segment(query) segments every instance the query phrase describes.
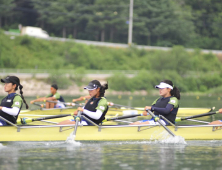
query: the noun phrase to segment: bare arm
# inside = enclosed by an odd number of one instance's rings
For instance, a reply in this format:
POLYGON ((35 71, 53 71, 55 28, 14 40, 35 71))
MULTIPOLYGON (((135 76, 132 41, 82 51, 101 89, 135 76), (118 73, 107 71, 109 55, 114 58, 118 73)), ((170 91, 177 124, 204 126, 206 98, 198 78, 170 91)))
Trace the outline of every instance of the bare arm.
POLYGON ((87 100, 91 98, 92 97, 88 95, 86 96, 82 96, 76 99, 73 99, 72 102, 75 102, 80 101, 87 100))

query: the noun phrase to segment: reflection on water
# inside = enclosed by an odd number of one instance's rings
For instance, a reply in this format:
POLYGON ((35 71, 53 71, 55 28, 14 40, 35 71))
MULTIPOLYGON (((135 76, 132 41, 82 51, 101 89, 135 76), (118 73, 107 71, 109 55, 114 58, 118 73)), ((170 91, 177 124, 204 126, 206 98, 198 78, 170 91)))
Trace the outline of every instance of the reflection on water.
POLYGON ((222 141, 187 141, 187 144, 167 144, 154 141, 154 142, 147 141, 139 142, 95 142, 81 142, 81 145, 74 145, 63 142, 15 142, 3 143, 0 148, 0 169, 3 170, 13 169, 17 170, 28 170, 30 169, 35 170, 44 169, 48 170, 67 169, 82 169, 86 170, 97 169, 113 170, 114 169, 132 170, 145 169, 159 169, 163 170, 168 169, 182 169, 186 170, 201 169, 221 169, 222 165, 222 141))

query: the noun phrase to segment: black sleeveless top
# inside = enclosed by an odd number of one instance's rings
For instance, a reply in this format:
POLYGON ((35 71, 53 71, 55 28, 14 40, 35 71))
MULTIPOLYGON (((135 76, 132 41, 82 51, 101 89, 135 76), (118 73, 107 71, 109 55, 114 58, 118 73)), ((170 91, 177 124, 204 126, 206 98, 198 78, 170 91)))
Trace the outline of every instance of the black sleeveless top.
MULTIPOLYGON (((94 112, 96 112, 96 106, 97 108, 99 101, 104 97, 100 97, 98 98, 93 98, 89 99, 89 100, 86 104, 84 108, 84 109, 94 112)), ((108 110, 108 105, 105 111, 104 111, 102 115, 98 120, 94 119, 83 113, 83 115, 92 121, 97 124, 101 123, 105 118, 105 116, 108 110)))
MULTIPOLYGON (((161 115, 162 115, 171 122, 175 124, 175 121, 178 110, 179 107, 176 108, 175 108, 168 114, 164 114, 158 113, 158 112, 154 110, 154 114, 158 116, 161 115)), ((157 99, 155 103, 153 103, 153 106, 160 108, 165 108, 169 102, 171 100, 172 96, 170 97, 165 97, 167 98, 160 97, 158 100, 157 99)))
MULTIPOLYGON (((15 96, 19 96, 20 95, 16 94, 15 95, 10 97, 6 96, 6 97, 2 99, 1 104, 1 106, 9 108, 11 108, 13 104, 13 99, 14 101, 15 96)), ((22 107, 22 104, 19 111, 19 112, 17 116, 10 115, 6 113, 1 110, 0 111, 0 116, 15 124, 16 124, 16 120, 17 120, 19 114, 22 107)), ((7 124, 9 125, 8 122, 7 124)))

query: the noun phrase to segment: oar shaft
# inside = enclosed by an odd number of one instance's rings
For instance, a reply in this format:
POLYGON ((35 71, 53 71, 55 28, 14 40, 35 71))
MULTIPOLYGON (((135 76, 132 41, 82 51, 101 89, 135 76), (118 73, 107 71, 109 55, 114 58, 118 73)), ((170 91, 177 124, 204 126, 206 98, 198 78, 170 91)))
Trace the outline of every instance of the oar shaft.
POLYGON ((113 120, 117 120, 129 118, 140 116, 143 116, 143 114, 136 114, 134 115, 130 115, 122 116, 111 118, 109 118, 105 119, 108 121, 113 120))
POLYGON ((197 115, 186 117, 185 118, 181 118, 181 120, 184 120, 191 119, 200 117, 209 116, 220 112, 218 111, 214 112, 211 112, 197 115))
POLYGON ((123 107, 125 108, 136 109, 133 107, 127 106, 111 103, 113 102, 108 102, 108 105, 111 106, 115 106, 119 108, 123 107))
MULTIPOLYGON (((160 119, 157 119, 157 121, 168 133, 174 137, 175 137, 175 134, 174 133, 170 131, 170 129, 165 126, 161 121, 160 119)), ((147 109, 146 111, 154 118, 155 118, 155 116, 151 111, 147 109)))
POLYGON ((37 118, 33 118, 32 121, 38 121, 50 119, 57 118, 65 117, 74 115, 72 114, 60 114, 62 115, 58 115, 43 117, 37 118))
POLYGON ((34 102, 33 104, 38 106, 43 107, 43 104, 39 104, 34 102))
POLYGON ((77 116, 75 122, 75 128, 73 132, 73 136, 77 136, 76 135, 78 124, 80 121, 81 111, 78 111, 77 116))
POLYGON ((79 103, 74 103, 62 102, 54 101, 46 100, 46 102, 55 103, 62 103, 69 106, 83 106, 83 104, 79 103))
POLYGON ((58 118, 69 116, 73 116, 75 114, 73 113, 69 114, 55 115, 51 116, 36 118, 22 118, 17 120, 17 124, 24 124, 31 123, 31 122, 44 120, 58 118))

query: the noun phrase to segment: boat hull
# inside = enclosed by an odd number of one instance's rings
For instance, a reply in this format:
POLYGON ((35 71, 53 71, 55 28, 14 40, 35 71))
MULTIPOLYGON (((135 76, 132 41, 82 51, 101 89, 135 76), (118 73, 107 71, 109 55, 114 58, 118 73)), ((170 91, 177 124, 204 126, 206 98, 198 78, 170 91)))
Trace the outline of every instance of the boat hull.
MULTIPOLYGON (((78 126, 77 133, 75 139, 77 141, 129 141, 134 140, 138 141, 145 140, 156 140, 165 138, 169 137, 168 132, 166 132, 164 128, 160 126, 132 126, 126 125, 128 126, 102 126, 98 128, 97 126, 78 126)), ((53 126, 21 126, 17 128, 13 126, 4 126, 0 127, 0 141, 61 141, 65 141, 70 134, 72 134, 74 126, 59 126, 55 125, 53 126)), ((186 140, 222 140, 222 130, 219 130, 221 125, 215 126, 217 125, 204 125, 200 126, 178 126, 176 129, 171 126, 167 126, 175 135, 183 137, 186 140), (213 131, 213 128, 218 130, 213 131)))

